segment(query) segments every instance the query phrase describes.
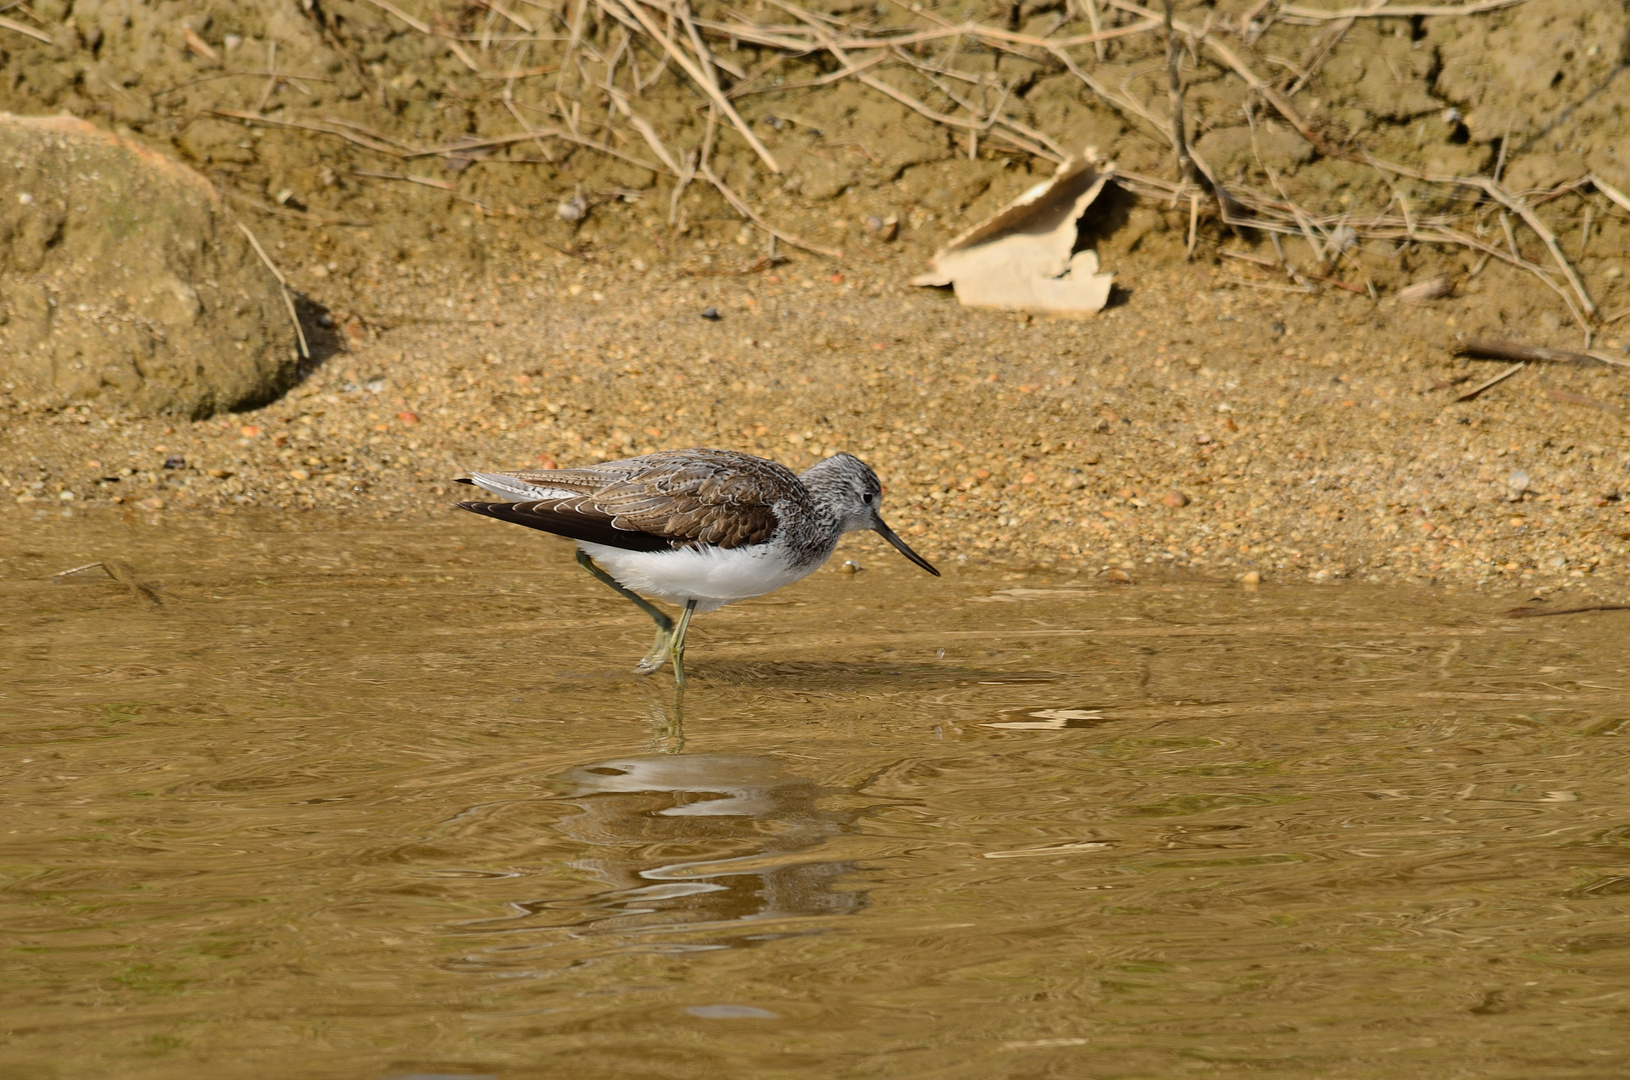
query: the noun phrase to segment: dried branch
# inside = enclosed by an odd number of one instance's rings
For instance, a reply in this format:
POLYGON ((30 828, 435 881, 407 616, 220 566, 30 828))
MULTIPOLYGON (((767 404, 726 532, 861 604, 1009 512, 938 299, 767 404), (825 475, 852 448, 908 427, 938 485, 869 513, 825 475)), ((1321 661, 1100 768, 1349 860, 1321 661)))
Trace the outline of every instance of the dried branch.
POLYGON ((1171 136, 1177 162, 1178 180, 1183 181, 1191 179, 1195 170, 1188 148, 1184 117, 1182 81, 1180 70, 1180 51, 1173 29, 1173 0, 1164 0, 1164 28, 1166 43, 1166 57, 1169 86, 1169 97, 1171 136))
POLYGON ((240 221, 235 223, 249 241, 256 253, 280 285, 281 294, 296 332, 300 357, 309 361, 311 354, 293 300, 292 293, 285 277, 269 257, 252 231, 240 221))
POLYGON ((1597 308, 1571 264, 1561 250, 1555 236, 1536 215, 1530 206, 1490 178, 1433 175, 1419 172, 1400 165, 1381 161, 1372 161, 1380 167, 1404 175, 1431 182, 1455 184, 1480 189, 1502 205, 1520 216, 1545 244, 1570 285, 1587 315, 1596 315, 1597 308))
POLYGON ((1619 366, 1630 366, 1625 362, 1606 359, 1590 353, 1579 353, 1536 346, 1502 339, 1482 338, 1472 338, 1457 346, 1454 355, 1478 359, 1503 360, 1509 362, 1536 362, 1591 365, 1602 363, 1619 366))
MULTIPOLYGON (((1324 142, 1298 113, 1286 98, 1261 78, 1230 49, 1213 36, 1207 35, 1188 25, 1174 21, 1170 24, 1175 30, 1198 40, 1242 78, 1312 145, 1323 153, 1329 152, 1324 142)), ((1113 6, 1146 19, 1158 18, 1151 11, 1127 0, 1105 0, 1113 6)))
POLYGON ((391 14, 422 34, 433 35, 433 30, 429 25, 404 11, 388 0, 367 0, 367 2, 378 8, 391 14))
POLYGON ((0 15, 0 29, 10 30, 17 33, 22 34, 48 45, 52 44, 52 40, 49 35, 35 28, 0 15))
POLYGON ((1281 15, 1314 20, 1332 20, 1371 17, 1446 17, 1476 14, 1514 6, 1525 0, 1482 0, 1478 2, 1452 7, 1436 5, 1375 6, 1328 11, 1291 4, 1282 4, 1279 9, 1281 15))
POLYGON ((246 111, 226 109, 211 109, 211 114, 247 122, 286 127, 334 136, 373 151, 395 157, 407 156, 402 145, 377 132, 368 132, 353 125, 344 125, 354 130, 346 131, 336 123, 322 123, 273 117, 246 111))
MULTIPOLYGON (((772 172, 778 174, 783 171, 775 158, 752 131, 722 92, 717 82, 685 54, 672 39, 662 34, 644 10, 643 0, 596 0, 599 6, 615 17, 619 7, 633 16, 704 91, 731 122, 772 172)), ((676 13, 676 17, 683 21, 683 13, 676 13)))
POLYGON ((1456 402, 1463 402, 1473 400, 1487 390, 1512 377, 1526 368, 1526 362, 1520 362, 1456 397, 1456 402))

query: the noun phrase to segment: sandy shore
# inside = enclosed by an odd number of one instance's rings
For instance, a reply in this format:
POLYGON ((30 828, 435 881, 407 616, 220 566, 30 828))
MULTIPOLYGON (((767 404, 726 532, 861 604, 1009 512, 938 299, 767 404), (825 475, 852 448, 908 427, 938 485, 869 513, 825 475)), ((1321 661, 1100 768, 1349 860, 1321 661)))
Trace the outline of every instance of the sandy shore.
POLYGON ((798 263, 768 275, 698 277, 548 256, 492 283, 364 273, 339 339, 349 343, 285 398, 258 411, 195 422, 121 418, 84 407, 62 413, 8 412, 0 438, 5 514, 72 513, 107 507, 137 513, 341 509, 367 517, 453 515, 454 477, 465 469, 571 464, 699 443, 748 450, 800 467, 838 449, 860 454, 884 476, 888 517, 931 560, 1044 567, 1117 577, 1175 573, 1234 578, 1439 582, 1457 586, 1565 588, 1621 599, 1630 580, 1630 449, 1621 419, 1626 380, 1608 368, 1531 371, 1472 402, 1455 403, 1450 378, 1488 376, 1499 368, 1449 359, 1454 310, 1380 310, 1363 298, 1306 298, 1241 287, 1214 268, 1144 270, 1128 300, 1093 320, 1053 322, 959 308, 947 294, 898 287, 898 269, 881 261, 845 276, 798 263))

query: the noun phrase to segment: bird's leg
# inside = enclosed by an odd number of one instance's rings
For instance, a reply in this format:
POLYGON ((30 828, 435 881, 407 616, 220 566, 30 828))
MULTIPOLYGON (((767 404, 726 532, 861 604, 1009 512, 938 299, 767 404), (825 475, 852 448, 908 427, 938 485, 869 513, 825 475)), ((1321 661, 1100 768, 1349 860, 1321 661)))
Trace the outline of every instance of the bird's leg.
POLYGON ((593 576, 633 603, 652 618, 657 627, 656 638, 651 651, 636 666, 635 673, 646 674, 655 672, 668 660, 670 653, 670 642, 674 629, 674 622, 670 617, 648 601, 623 586, 596 564, 588 554, 580 549, 576 556, 578 563, 593 576))
POLYGON ((671 658, 677 686, 684 686, 686 682, 683 669, 684 641, 690 620, 698 603, 695 599, 687 600, 685 607, 671 636, 668 647, 671 658))

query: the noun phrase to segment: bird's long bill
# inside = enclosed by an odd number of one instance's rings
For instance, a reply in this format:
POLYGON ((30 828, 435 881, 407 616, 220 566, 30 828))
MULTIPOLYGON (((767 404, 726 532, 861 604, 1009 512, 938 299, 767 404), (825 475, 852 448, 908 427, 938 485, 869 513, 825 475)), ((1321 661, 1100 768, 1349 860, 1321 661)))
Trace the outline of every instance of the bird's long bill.
POLYGON ((935 576, 940 576, 940 572, 926 560, 910 548, 881 518, 877 518, 873 529, 884 538, 908 559, 921 568, 935 576))

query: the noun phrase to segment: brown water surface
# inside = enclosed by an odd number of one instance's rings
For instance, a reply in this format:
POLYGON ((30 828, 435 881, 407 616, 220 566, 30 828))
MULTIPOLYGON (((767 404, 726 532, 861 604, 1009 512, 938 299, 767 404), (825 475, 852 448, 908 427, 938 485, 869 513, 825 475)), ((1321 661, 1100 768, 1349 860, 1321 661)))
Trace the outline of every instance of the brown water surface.
POLYGON ((0 540, 0 729, 4 791, 0 1077, 956 1077, 1604 1077, 1621 1075, 1630 1045, 1630 704, 1625 612, 1511 621, 1487 598, 1349 586, 1255 591, 1205 582, 1109 585, 1062 575, 919 574, 869 536, 849 547, 869 568, 852 578, 833 573, 696 621, 683 702, 667 678, 629 674, 650 639, 643 617, 577 570, 565 546, 478 520, 416 524, 293 517, 71 517, 12 515, 0 540), (50 574, 98 559, 119 564, 56 581, 50 574))

